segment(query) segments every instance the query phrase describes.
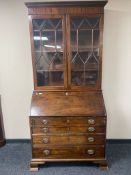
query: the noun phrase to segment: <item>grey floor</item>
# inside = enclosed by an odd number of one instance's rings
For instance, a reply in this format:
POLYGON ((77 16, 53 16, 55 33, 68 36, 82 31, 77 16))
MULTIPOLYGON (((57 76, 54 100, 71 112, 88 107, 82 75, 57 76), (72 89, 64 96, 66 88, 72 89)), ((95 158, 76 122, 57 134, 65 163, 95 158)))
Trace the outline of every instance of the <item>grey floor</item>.
POLYGON ((91 164, 87 164, 86 162, 80 163, 72 163, 74 162, 68 163, 48 163, 40 167, 39 171, 34 173, 35 172, 29 172, 29 164, 31 157, 31 148, 29 143, 9 143, 5 146, 1 148, 0 149, 0 175, 131 175, 131 144, 107 144, 107 157, 109 165, 109 170, 107 171, 101 171, 98 167, 91 164))

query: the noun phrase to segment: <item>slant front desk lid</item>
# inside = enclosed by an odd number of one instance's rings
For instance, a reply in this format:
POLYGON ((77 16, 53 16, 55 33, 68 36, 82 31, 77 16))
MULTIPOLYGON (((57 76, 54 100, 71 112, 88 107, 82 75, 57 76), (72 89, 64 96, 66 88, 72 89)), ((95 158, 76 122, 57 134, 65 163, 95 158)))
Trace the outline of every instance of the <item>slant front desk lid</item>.
POLYGON ((104 116, 106 115, 104 103, 102 93, 98 92, 90 92, 86 93, 78 92, 54 92, 56 93, 50 92, 34 92, 32 96, 31 111, 31 116, 104 116))

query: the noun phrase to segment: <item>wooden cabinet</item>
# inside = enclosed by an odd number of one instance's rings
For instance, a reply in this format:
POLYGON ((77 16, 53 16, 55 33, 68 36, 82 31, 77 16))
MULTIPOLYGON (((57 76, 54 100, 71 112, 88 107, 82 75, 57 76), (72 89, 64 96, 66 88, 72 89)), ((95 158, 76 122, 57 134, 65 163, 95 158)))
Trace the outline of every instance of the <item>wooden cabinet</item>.
POLYGON ((81 1, 79 2, 56 2, 26 3, 28 10, 30 26, 30 31, 32 55, 34 82, 34 91, 32 97, 30 119, 30 124, 32 143, 32 153, 31 170, 38 170, 38 165, 46 162, 53 161, 91 161, 99 164, 101 168, 107 168, 107 164, 105 155, 106 139, 106 113, 101 88, 102 56, 103 19, 104 17, 104 6, 108 1, 81 1))

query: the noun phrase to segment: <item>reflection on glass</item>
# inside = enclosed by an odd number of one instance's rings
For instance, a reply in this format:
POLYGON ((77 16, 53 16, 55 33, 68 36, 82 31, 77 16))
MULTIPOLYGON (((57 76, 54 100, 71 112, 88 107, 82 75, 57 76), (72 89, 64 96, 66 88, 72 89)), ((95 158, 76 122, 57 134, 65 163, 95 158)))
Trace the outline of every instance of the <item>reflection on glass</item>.
POLYGON ((71 73, 72 75, 71 80, 73 85, 78 86, 93 85, 95 85, 95 81, 97 78, 97 72, 96 71, 88 72, 90 71, 85 72, 79 71, 72 71, 71 73))
POLYGON ((39 51, 40 49, 40 33, 38 32, 34 32, 34 46, 36 51, 39 51))
POLYGON ((93 43, 95 48, 98 47, 99 43, 99 30, 94 30, 93 33, 93 43))
POLYGON ((78 35, 78 49, 83 50, 81 49, 85 50, 83 49, 87 50, 86 49, 91 47, 92 45, 92 30, 79 30, 78 35))
POLYGON ((62 20, 60 19, 34 19, 33 22, 34 43, 35 51, 36 65, 36 69, 37 85, 40 86, 63 86, 64 82, 63 54, 63 37, 62 24, 62 20))
POLYGON ((71 45, 72 51, 75 51, 77 48, 77 31, 72 30, 71 33, 71 45))
POLYGON ((55 48, 55 38, 54 31, 45 31, 43 32, 42 33, 42 37, 46 37, 49 39, 47 40, 42 40, 42 47, 44 48, 41 48, 45 51, 51 51, 51 49, 52 47, 50 46, 54 46, 55 48))
POLYGON ((71 52, 72 50, 71 56, 72 54, 71 63, 71 83, 76 86, 82 86, 95 85, 97 82, 98 75, 99 55, 99 26, 100 18, 98 17, 75 17, 71 19, 71 52))

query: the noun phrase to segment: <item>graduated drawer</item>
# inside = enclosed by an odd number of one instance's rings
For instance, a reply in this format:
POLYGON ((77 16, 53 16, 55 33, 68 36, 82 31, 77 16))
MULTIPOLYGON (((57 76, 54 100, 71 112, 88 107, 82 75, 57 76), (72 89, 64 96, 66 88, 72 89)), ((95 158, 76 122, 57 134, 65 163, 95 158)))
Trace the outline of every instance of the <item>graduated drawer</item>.
POLYGON ((77 126, 83 125, 81 126, 87 125, 85 126, 90 125, 105 125, 105 117, 31 117, 31 125, 34 126, 32 125, 48 126, 62 126, 69 125, 67 126, 72 125, 79 125, 77 126))
POLYGON ((103 158, 105 154, 104 146, 95 146, 89 145, 91 146, 79 146, 75 147, 77 146, 69 147, 55 147, 51 148, 53 147, 42 148, 38 147, 40 148, 33 148, 32 153, 33 151, 33 158, 37 158, 54 159, 88 159, 99 158, 103 158))
POLYGON ((34 136, 33 134, 32 138, 33 144, 48 145, 62 145, 79 144, 91 144, 104 145, 105 141, 105 135, 103 134, 99 135, 95 135, 91 134, 93 135, 85 134, 87 135, 69 135, 65 136, 57 135, 46 136, 45 134, 45 136, 41 135, 36 135, 34 136))
POLYGON ((40 127, 34 126, 36 127, 32 127, 32 134, 53 134, 51 133, 55 134, 68 133, 105 133, 105 126, 76 126, 78 127, 74 126, 68 126, 62 127, 46 126, 40 127))

